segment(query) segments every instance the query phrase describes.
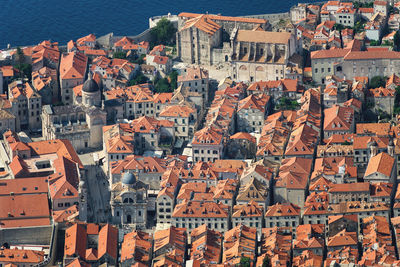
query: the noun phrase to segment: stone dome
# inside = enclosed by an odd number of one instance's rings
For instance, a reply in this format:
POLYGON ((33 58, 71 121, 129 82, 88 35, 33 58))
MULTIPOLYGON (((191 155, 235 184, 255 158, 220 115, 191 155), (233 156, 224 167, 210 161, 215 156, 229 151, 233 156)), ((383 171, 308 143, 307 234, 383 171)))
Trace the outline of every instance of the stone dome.
POLYGON ((87 79, 83 85, 82 90, 82 91, 90 93, 94 92, 98 92, 99 91, 99 87, 97 83, 97 82, 92 79, 88 79, 88 81, 87 79))
POLYGON ((123 174, 122 181, 123 184, 134 184, 135 182, 135 178, 133 174, 129 172, 127 172, 123 174))

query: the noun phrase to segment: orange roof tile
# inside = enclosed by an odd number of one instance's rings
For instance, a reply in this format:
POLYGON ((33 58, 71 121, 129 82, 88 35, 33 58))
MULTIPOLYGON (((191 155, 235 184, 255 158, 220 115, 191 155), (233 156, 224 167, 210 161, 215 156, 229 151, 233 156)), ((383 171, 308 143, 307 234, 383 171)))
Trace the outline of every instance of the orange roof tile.
POLYGON ((370 158, 364 177, 368 176, 377 172, 382 174, 390 178, 393 167, 394 167, 395 159, 388 154, 384 152, 382 152, 377 155, 370 158))
POLYGON ((0 227, 3 228, 28 227, 33 226, 37 226, 50 225, 50 213, 48 203, 48 198, 46 194, 24 194, 22 195, 16 195, 0 196, 0 227))
POLYGON ((60 78, 63 79, 83 79, 85 75, 88 60, 86 56, 78 52, 71 52, 66 55, 62 55, 59 69, 60 71, 60 78))
POLYGON ((291 216, 300 216, 300 207, 291 203, 284 203, 280 204, 278 203, 272 206, 269 206, 265 215, 267 217, 274 216, 272 217, 291 216))

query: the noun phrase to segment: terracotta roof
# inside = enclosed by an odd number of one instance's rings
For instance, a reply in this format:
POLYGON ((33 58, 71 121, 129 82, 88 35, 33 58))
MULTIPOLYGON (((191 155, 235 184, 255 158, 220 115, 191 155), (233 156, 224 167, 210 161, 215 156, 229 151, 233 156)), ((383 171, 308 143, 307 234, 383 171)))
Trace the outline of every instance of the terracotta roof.
POLYGON ((197 145, 220 145, 223 137, 221 132, 217 129, 215 127, 211 126, 212 127, 206 127, 196 132, 195 132, 192 144, 197 145))
POLYGON ((309 187, 309 191, 328 191, 332 184, 333 183, 329 180, 328 180, 322 176, 318 178, 310 183, 309 187))
POLYGON ((86 71, 87 62, 88 60, 86 56, 78 52, 72 52, 66 55, 62 55, 60 65, 60 78, 63 79, 83 79, 85 75, 86 71))
POLYGON ((186 21, 184 25, 180 30, 181 31, 188 29, 192 27, 195 27, 204 32, 210 35, 212 35, 216 33, 221 27, 221 26, 216 23, 212 20, 210 19, 209 15, 200 15, 195 17, 194 17, 186 21))
POLYGON ((178 255, 184 256, 185 252, 185 247, 187 242, 187 238, 186 229, 184 228, 178 228, 171 226, 170 228, 163 230, 156 231, 154 234, 154 250, 153 248, 154 253, 159 253, 157 252, 164 248, 168 249, 170 248, 175 250, 178 255))
POLYGON ((96 36, 94 34, 90 34, 86 36, 85 36, 81 38, 80 38, 76 41, 77 45, 82 46, 84 46, 86 42, 95 42, 96 40, 96 36))
POLYGON ((75 218, 79 217, 79 212, 77 204, 72 206, 64 210, 60 210, 54 211, 53 209, 52 216, 54 221, 58 223, 69 222, 75 221, 75 218))
POLYGON ((86 243, 87 237, 86 230, 83 225, 79 224, 74 224, 74 225, 66 229, 65 234, 64 256, 69 256, 78 255, 83 259, 85 259, 86 255, 86 243))
POLYGON ((130 170, 135 171, 142 171, 148 173, 165 173, 167 168, 167 164, 165 160, 155 157, 146 157, 135 155, 128 155, 122 160, 114 162, 110 165, 112 174, 118 174, 122 171, 126 171, 130 170))
POLYGON ((380 88, 370 89, 369 88, 369 93, 370 93, 372 97, 378 98, 385 97, 394 97, 395 95, 395 91, 394 89, 379 87, 380 88))
POLYGON ((179 75, 177 81, 179 82, 194 81, 204 79, 208 79, 209 77, 208 71, 205 69, 198 67, 189 67, 191 68, 186 68, 185 72, 182 73, 182 75, 179 75))
POLYGON ((152 237, 150 234, 140 231, 134 231, 125 235, 121 247, 121 262, 123 262, 132 259, 136 262, 144 263, 144 264, 148 263, 150 259, 150 255, 152 247, 152 237))
POLYGON ((233 135, 231 137, 230 135, 230 139, 234 139, 247 140, 253 143, 256 143, 256 138, 250 134, 245 132, 238 132, 233 135))
POLYGON ((1 65, 0 70, 3 74, 3 77, 13 77, 14 75, 14 71, 15 71, 13 66, 2 66, 1 65))
POLYGON ((236 37, 236 40, 239 42, 265 43, 284 44, 288 44, 290 39, 292 36, 292 34, 287 32, 282 32, 262 31, 242 30, 238 30, 236 37))
POLYGON ((249 203, 241 205, 235 205, 233 208, 232 217, 262 217, 263 215, 263 208, 260 206, 254 201, 250 201, 249 203))
POLYGON ((196 110, 190 107, 183 105, 168 105, 160 112, 159 116, 162 117, 169 117, 188 118, 192 113, 193 115, 196 111, 196 110))
POLYGON ((48 188, 47 177, 40 177, 36 178, 28 178, 8 179, 4 179, 0 181, 0 195, 9 195, 12 191, 14 195, 25 194, 47 194, 48 188))
POLYGON ((348 193, 355 192, 369 192, 370 190, 370 186, 368 182, 364 182, 362 183, 358 183, 338 184, 332 184, 328 192, 331 193, 337 193, 350 192, 348 193))
POLYGON ((292 132, 285 152, 286 155, 311 155, 314 153, 314 149, 318 139, 318 132, 309 126, 305 124, 303 124, 292 132))
POLYGON ((242 110, 243 109, 256 109, 265 114, 265 110, 266 106, 270 99, 270 96, 269 96, 265 94, 255 95, 256 94, 252 94, 247 97, 240 101, 239 101, 237 109, 238 112, 242 110))
POLYGON ((247 257, 254 261, 257 245, 257 232, 256 228, 248 227, 244 225, 240 224, 235 227, 224 234, 224 247, 223 260, 224 264, 237 265, 240 261, 241 257, 247 257))
MULTIPOLYGON (((1 260, 2 263, 7 265, 6 263, 14 263, 18 264, 18 266, 22 265, 26 264, 29 265, 33 265, 42 263, 44 260, 44 252, 42 251, 32 250, 20 249, 16 248, 12 249, 2 248, 0 252, 0 256, 1 260)), ((17 266, 17 265, 12 264, 14 265, 12 266, 17 266)))
POLYGON ((301 255, 293 257, 293 265, 296 266, 302 266, 306 267, 311 266, 322 266, 323 262, 323 257, 315 254, 310 250, 304 250, 301 254, 301 255))
POLYGON ((353 148, 356 149, 368 149, 370 144, 371 144, 374 142, 376 142, 378 146, 378 148, 387 148, 389 142, 389 138, 387 137, 364 136, 354 136, 353 141, 353 148))
POLYGON ((337 105, 333 105, 332 107, 324 110, 325 117, 324 122, 324 131, 350 131, 354 118, 354 110, 351 108, 342 107, 337 105))
MULTIPOLYGON (((254 18, 236 17, 233 17, 217 15, 210 15, 212 14, 208 15, 210 19, 214 20, 239 22, 250 23, 260 24, 264 24, 268 21, 267 20, 254 18)), ((192 18, 200 16, 201 14, 192 13, 184 12, 183 12, 179 14, 178 13, 178 17, 183 17, 192 18)))
POLYGON ((24 194, 22 195, 18 195, 0 196, 0 224, 1 228, 27 227, 32 226, 37 226, 50 225, 50 214, 48 204, 48 198, 46 194, 24 194))
POLYGON ((205 264, 218 263, 220 259, 220 256, 222 248, 222 233, 212 230, 207 227, 207 224, 204 224, 192 230, 191 235, 191 240, 192 246, 190 258, 194 260, 199 260, 200 264, 205 264))
POLYGON ((395 161, 395 159, 388 154, 384 152, 382 152, 377 155, 370 158, 364 177, 368 176, 377 172, 382 174, 388 177, 390 177, 395 161))
POLYGON ((117 135, 106 141, 104 141, 106 146, 105 148, 107 153, 126 154, 133 154, 134 152, 134 140, 133 136, 125 136, 117 135))
POLYGON ((221 203, 210 202, 192 201, 184 202, 176 205, 171 217, 181 217, 210 218, 228 218, 228 206, 221 203))
POLYGON ((300 216, 300 207, 291 203, 284 203, 280 204, 278 203, 276 204, 268 207, 267 211, 265 214, 266 217, 272 217, 293 216, 300 216))

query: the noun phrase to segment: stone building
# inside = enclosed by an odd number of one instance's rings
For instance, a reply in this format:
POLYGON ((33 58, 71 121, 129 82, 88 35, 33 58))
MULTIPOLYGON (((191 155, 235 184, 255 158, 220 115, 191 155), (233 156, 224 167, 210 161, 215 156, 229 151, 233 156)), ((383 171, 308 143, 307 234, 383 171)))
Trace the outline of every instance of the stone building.
POLYGON ((138 229, 145 229, 147 221, 147 193, 148 185, 136 180, 135 176, 131 173, 127 172, 123 176, 121 182, 118 182, 112 185, 111 194, 111 206, 112 220, 114 224, 131 227, 138 229))
POLYGON ((277 80, 286 78, 286 68, 290 57, 297 52, 297 45, 295 37, 293 34, 285 32, 271 32, 259 30, 238 30, 232 33, 231 42, 231 50, 229 61, 232 63, 231 76, 238 81, 246 81, 251 82, 264 80, 277 80))
POLYGON ((192 143, 193 151, 192 156, 194 162, 200 161, 213 161, 223 158, 223 153, 224 143, 223 136, 220 130, 212 126, 210 127, 206 127, 196 132, 193 139, 192 143))
POLYGON ((156 202, 157 210, 156 208, 157 220, 157 224, 166 225, 170 225, 172 220, 171 216, 173 211, 174 203, 175 195, 174 197, 175 192, 175 188, 170 187, 166 187, 161 190, 157 196, 156 202))
POLYGON ((195 64, 213 65, 229 61, 231 54, 230 41, 230 37, 235 29, 251 30, 259 27, 262 29, 267 30, 271 27, 267 20, 261 19, 234 17, 230 17, 206 14, 180 13, 178 23, 178 31, 176 35, 177 43, 177 50, 178 56, 183 62, 195 64))
POLYGON ((186 228, 187 232, 190 234, 192 230, 206 223, 208 227, 212 228, 215 230, 223 232, 227 231, 229 228, 229 217, 228 206, 221 203, 212 202, 194 201, 190 201, 188 202, 184 202, 176 205, 172 215, 172 225, 176 227, 182 227, 186 228))
POLYGON ((8 130, 15 131, 16 123, 16 117, 8 111, 6 110, 0 109, 0 133, 3 133, 8 130))
POLYGON ((256 145, 256 138, 248 133, 244 132, 239 132, 229 137, 228 144, 227 143, 225 154, 226 154, 228 158, 237 159, 251 159, 255 157, 257 148, 256 145))
POLYGON ((286 203, 280 204, 278 203, 274 205, 269 207, 268 208, 265 214, 265 227, 290 227, 293 231, 300 223, 300 207, 290 203, 286 203))
POLYGON ((188 68, 183 71, 185 72, 178 76, 178 87, 182 85, 183 87, 188 88, 189 92, 192 92, 201 93, 201 94, 203 98, 203 102, 206 103, 208 102, 209 86, 209 76, 208 71, 202 68, 198 67, 194 67, 192 68, 188 68))
POLYGON ((106 112, 97 106, 100 105, 100 91, 97 85, 93 80, 89 79, 84 84, 82 90, 82 101, 84 104, 79 105, 57 106, 44 105, 42 112, 42 133, 45 140, 58 139, 69 139, 76 151, 81 151, 87 148, 99 148, 102 144, 102 128, 106 123, 106 112))
POLYGON ((60 63, 60 71, 59 69, 60 77, 60 88, 61 92, 60 94, 62 103, 67 104, 71 104, 73 101, 73 88, 78 85, 83 84, 85 79, 88 59, 85 55, 78 52, 71 52, 66 55, 62 55, 60 63))
POLYGON ((196 109, 189 106, 181 105, 168 105, 160 112, 159 117, 166 120, 173 121, 175 129, 175 135, 177 139, 185 140, 189 140, 193 136, 194 132, 197 128, 197 114, 196 109))
POLYGON ((270 96, 263 94, 256 95, 252 94, 246 98, 239 101, 237 109, 237 130, 241 132, 255 132, 260 133, 263 126, 266 115, 268 115, 268 110, 270 102, 270 96))
POLYGON ((241 224, 245 225, 249 227, 255 227, 257 230, 258 235, 261 236, 262 224, 263 223, 264 209, 254 201, 251 201, 246 204, 240 205, 236 205, 233 207, 232 218, 232 227, 235 227, 241 224))
POLYGON ((8 94, 11 104, 11 113, 15 116, 16 120, 15 128, 18 132, 22 129, 29 129, 34 131, 41 128, 41 116, 42 102, 40 94, 28 83, 24 83, 19 80, 12 82, 9 86, 8 94))
POLYGON ((366 76, 370 79, 375 76, 384 76, 388 77, 400 69, 400 52, 385 50, 373 51, 375 50, 363 50, 360 41, 354 40, 344 48, 315 51, 311 52, 312 76, 314 81, 319 84, 325 84, 327 75, 328 76, 334 75, 340 78, 344 78, 348 80, 352 80, 356 77, 362 77, 366 76))

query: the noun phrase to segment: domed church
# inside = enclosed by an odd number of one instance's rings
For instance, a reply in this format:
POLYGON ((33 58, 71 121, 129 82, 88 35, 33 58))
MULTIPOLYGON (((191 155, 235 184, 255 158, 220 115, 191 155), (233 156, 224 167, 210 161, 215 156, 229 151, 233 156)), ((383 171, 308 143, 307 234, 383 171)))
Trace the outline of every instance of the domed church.
POLYGON ((81 87, 81 91, 77 92, 83 96, 78 99, 74 99, 74 104, 72 105, 59 106, 45 105, 43 109, 42 129, 43 135, 46 140, 57 139, 68 139, 78 153, 89 148, 101 148, 103 143, 102 136, 102 128, 106 123, 107 114, 101 106, 102 105, 100 88, 97 82, 89 74, 89 79, 87 79, 81 87))
POLYGON ((113 184, 111 190, 111 197, 110 202, 113 223, 120 225, 127 229, 145 229, 147 220, 147 201, 148 203, 147 194, 148 186, 142 182, 138 181, 133 173, 125 172, 122 176, 121 181, 113 184))

